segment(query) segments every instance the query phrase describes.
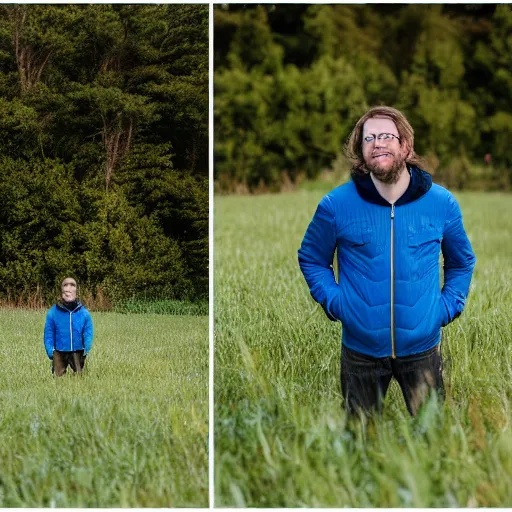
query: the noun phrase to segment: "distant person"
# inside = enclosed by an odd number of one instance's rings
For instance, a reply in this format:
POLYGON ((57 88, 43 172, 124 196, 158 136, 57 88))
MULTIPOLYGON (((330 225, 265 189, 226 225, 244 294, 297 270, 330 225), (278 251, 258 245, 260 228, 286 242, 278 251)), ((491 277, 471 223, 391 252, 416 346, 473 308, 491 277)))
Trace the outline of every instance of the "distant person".
POLYGON ((352 160, 351 181, 338 187, 323 197, 308 228, 298 253, 299 263, 313 298, 320 303, 329 319, 342 322, 341 387, 348 413, 365 415, 380 410, 392 377, 399 382, 410 415, 415 415, 429 393, 436 392, 444 398, 441 347, 441 329, 460 315, 464 308, 476 259, 464 228, 460 208, 454 196, 441 186, 432 183, 432 176, 419 168, 419 158, 414 151, 414 132, 404 115, 396 109, 382 106, 370 109, 356 124, 346 146, 346 154, 352 160), (444 258, 444 285, 440 290, 439 263, 440 250, 444 258), (339 273, 337 282, 331 265, 336 248, 339 273))
POLYGON ((93 338, 93 327, 91 315, 88 311, 80 302, 77 297, 77 284, 74 278, 68 277, 61 282, 61 299, 48 311, 44 331, 44 342, 47 355, 53 361, 52 372, 57 376, 65 375, 68 364, 74 372, 81 373, 84 367, 86 358, 91 349, 93 338))

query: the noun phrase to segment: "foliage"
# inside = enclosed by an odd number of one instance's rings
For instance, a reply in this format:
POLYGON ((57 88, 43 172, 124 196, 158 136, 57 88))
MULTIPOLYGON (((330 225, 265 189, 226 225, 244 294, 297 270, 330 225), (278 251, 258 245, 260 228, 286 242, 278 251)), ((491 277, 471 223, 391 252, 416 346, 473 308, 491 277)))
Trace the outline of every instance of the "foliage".
POLYGON ((511 386, 512 326, 512 239, 512 205, 508 194, 464 192, 458 195, 468 235, 478 259, 464 314, 443 330, 442 346, 447 400, 442 408, 433 399, 415 419, 408 416, 398 383, 392 382, 381 419, 367 425, 349 422, 343 410, 339 380, 341 325, 326 318, 321 307, 312 300, 296 260, 297 250, 320 198, 333 186, 327 183, 322 191, 316 181, 315 189, 275 195, 217 197, 215 216, 215 465, 216 507, 308 508, 379 507, 509 507, 512 503, 512 490, 509 483, 512 475, 512 390, 511 386))
POLYGON ((208 161, 208 6, 190 5, 13 5, 0 6, 0 198, 1 202, 0 297, 30 296, 41 292, 49 301, 60 278, 73 273, 92 294, 101 293, 111 302, 144 292, 172 299, 206 298, 208 287, 207 193, 208 161))
POLYGON ((355 122, 371 105, 388 104, 401 109, 414 127, 416 151, 426 156, 438 181, 459 188, 471 187, 471 173, 457 170, 467 168, 460 162, 483 164, 486 153, 492 156, 492 163, 487 163, 486 180, 478 183, 488 188, 509 187, 512 183, 512 166, 510 148, 510 112, 512 108, 512 69, 510 64, 512 9, 509 5, 401 5, 383 4, 361 5, 219 5, 215 6, 215 177, 219 191, 280 189, 284 178, 296 183, 304 177, 315 178, 339 156, 355 122))

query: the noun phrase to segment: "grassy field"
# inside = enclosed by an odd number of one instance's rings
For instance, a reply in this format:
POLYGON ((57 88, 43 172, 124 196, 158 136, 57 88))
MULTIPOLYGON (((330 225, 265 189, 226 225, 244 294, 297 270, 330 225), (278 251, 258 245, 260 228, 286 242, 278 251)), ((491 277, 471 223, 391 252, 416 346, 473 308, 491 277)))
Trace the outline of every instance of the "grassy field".
POLYGON ((463 210, 465 225, 478 260, 465 313, 444 330, 443 347, 447 400, 442 408, 431 400, 416 418, 409 418, 396 381, 392 383, 381 419, 366 426, 348 421, 341 407, 339 368, 341 324, 330 322, 312 300, 297 263, 297 250, 320 197, 328 190, 319 188, 286 194, 251 197, 215 197, 215 464, 216 506, 289 507, 512 507, 512 363, 512 196, 503 194, 456 193, 463 210))
POLYGON ((208 507, 208 317, 176 317, 152 314, 92 313, 95 330, 94 344, 83 376, 68 374, 61 378, 53 378, 43 344, 44 311, 0 310, 0 499, 0 507, 208 507))

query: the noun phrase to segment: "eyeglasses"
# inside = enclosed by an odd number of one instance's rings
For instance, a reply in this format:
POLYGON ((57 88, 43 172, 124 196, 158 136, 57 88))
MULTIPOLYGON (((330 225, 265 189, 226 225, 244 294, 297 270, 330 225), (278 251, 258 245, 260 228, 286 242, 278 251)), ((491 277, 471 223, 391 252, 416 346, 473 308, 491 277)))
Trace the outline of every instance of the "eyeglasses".
POLYGON ((394 138, 395 138, 399 141, 401 141, 399 137, 393 134, 389 133, 381 133, 376 136, 372 134, 367 136, 362 139, 366 143, 370 143, 374 141, 376 139, 380 141, 390 141, 394 138))

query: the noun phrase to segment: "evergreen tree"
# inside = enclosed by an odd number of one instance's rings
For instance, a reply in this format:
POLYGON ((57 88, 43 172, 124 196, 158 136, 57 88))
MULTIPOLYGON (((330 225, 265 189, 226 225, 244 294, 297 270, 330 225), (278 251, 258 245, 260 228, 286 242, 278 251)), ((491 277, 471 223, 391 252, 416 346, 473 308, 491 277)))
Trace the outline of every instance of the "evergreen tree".
POLYGON ((92 294, 100 291, 113 301, 135 295, 181 298, 206 297, 208 288, 207 193, 208 153, 208 7, 199 5, 4 5, 0 7, 0 174, 1 226, 0 295, 13 297, 17 289, 28 297, 37 290, 51 294, 55 281, 64 273, 74 273, 92 294))

